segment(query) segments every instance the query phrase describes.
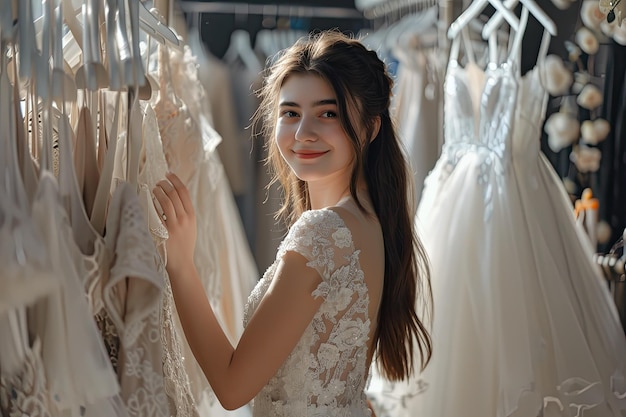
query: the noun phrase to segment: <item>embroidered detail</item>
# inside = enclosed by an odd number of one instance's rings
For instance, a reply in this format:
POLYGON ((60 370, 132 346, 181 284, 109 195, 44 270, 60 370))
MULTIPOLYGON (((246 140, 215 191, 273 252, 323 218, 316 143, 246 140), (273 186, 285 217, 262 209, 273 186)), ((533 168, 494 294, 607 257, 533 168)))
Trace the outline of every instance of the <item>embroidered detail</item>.
POLYGON ((331 210, 306 211, 293 226, 279 248, 276 260, 268 269, 250 296, 245 311, 243 324, 247 324, 270 284, 276 271, 277 264, 287 251, 296 251, 308 260, 307 265, 320 273, 321 281, 311 295, 325 299, 295 348, 275 375, 255 398, 253 412, 254 416, 292 416, 299 415, 322 416, 369 416, 370 412, 366 404, 364 389, 368 375, 366 366, 370 324, 368 313, 369 298, 359 260, 360 251, 355 250, 350 232, 339 215, 331 210))

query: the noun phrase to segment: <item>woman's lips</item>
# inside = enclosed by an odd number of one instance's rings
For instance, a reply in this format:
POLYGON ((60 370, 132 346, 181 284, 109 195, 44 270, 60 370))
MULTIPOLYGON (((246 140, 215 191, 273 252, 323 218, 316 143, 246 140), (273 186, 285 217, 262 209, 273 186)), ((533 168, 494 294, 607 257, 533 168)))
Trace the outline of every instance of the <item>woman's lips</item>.
POLYGON ((313 159, 321 156, 325 154, 327 151, 294 151, 295 155, 299 158, 304 159, 313 159))

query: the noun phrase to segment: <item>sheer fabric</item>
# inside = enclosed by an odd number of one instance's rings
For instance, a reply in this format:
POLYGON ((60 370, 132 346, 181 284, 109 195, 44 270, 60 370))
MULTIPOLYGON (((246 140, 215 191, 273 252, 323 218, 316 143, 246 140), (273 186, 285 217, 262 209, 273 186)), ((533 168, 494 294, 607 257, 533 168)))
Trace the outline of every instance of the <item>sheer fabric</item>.
POLYGON ((293 226, 279 248, 276 260, 266 272, 250 296, 246 307, 244 323, 248 323, 270 285, 279 262, 286 252, 293 251, 303 255, 308 261, 307 265, 318 272, 322 280, 311 296, 324 298, 323 303, 293 351, 269 382, 254 399, 253 416, 369 416, 364 390, 368 373, 366 367, 370 322, 367 314, 369 302, 368 293, 359 261, 360 251, 355 249, 351 233, 340 216, 332 209, 306 211, 293 226))

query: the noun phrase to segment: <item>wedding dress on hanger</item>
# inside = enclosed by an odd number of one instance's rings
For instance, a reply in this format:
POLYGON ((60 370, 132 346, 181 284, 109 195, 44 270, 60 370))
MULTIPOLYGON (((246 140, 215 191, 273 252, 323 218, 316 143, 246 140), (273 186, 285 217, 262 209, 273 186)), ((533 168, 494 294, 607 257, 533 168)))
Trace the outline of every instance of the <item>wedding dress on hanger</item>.
POLYGON ((543 83, 543 68, 549 37, 545 31, 536 67, 522 76, 520 72, 520 45, 529 12, 524 6, 520 26, 505 62, 499 62, 493 53, 497 45, 490 39, 491 62, 484 71, 473 62, 471 52, 467 51, 469 62, 462 68, 458 58, 460 37, 453 40, 445 85, 445 142, 441 157, 427 179, 415 223, 431 261, 434 314, 432 329, 434 354, 426 370, 406 383, 384 383, 372 398, 380 416, 535 417, 539 415, 566 417, 619 417, 625 406, 626 341, 608 290, 592 260, 592 252, 573 219, 572 209, 560 182, 540 152, 539 139, 548 96, 543 83))
MULTIPOLYGON (((203 89, 197 78, 197 68, 189 47, 185 46, 183 53, 158 46, 158 67, 159 93, 153 103, 159 126, 163 151, 170 170, 178 175, 187 184, 196 213, 198 235, 194 259, 208 297, 229 338, 236 341, 243 332, 243 306, 256 281, 258 274, 245 237, 237 209, 221 163, 216 148, 221 139, 209 123, 202 100, 207 100, 203 89)), ((183 337, 182 349, 193 395, 199 411, 203 415, 211 415, 223 411, 217 402, 210 386, 184 338, 182 327, 176 318, 176 328, 183 337)))

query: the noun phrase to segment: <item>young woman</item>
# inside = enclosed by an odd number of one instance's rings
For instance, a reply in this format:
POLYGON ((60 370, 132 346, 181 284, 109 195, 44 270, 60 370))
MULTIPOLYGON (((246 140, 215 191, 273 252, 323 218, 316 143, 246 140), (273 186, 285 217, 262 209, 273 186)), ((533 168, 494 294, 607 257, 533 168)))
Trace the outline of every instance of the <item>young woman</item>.
POLYGON ((271 66, 260 94, 262 101, 255 121, 262 122, 272 168, 285 193, 281 213, 290 226, 273 265, 268 269, 249 298, 245 314, 245 330, 237 346, 233 347, 223 332, 204 293, 193 263, 195 235, 194 211, 184 184, 172 173, 154 189, 169 233, 167 266, 176 305, 188 342, 222 405, 228 409, 236 409, 254 399, 253 416, 370 416, 364 391, 370 364, 374 356, 382 374, 392 380, 403 380, 414 370, 413 348, 419 349, 421 369, 427 364, 431 354, 431 338, 415 307, 430 305, 430 285, 426 256, 413 230, 413 202, 409 197, 412 187, 406 161, 390 119, 389 108, 392 82, 382 61, 359 42, 335 31, 317 33, 286 50, 271 66))

